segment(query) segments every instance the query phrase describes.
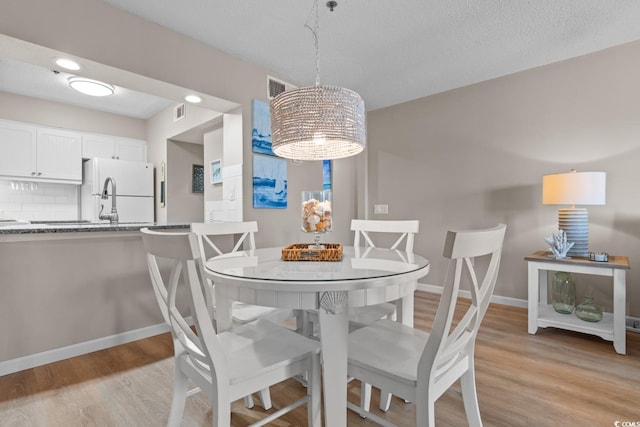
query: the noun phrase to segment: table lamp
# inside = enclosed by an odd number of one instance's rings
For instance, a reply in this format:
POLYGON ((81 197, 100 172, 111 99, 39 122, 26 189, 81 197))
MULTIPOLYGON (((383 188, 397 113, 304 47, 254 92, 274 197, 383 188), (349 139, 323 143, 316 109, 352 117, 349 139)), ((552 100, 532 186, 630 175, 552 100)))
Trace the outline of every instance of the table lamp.
POLYGON ((576 208, 575 205, 605 205, 606 189, 606 172, 577 172, 572 169, 570 173, 552 174, 543 176, 542 191, 543 204, 568 205, 572 207, 559 209, 559 215, 558 228, 565 231, 568 242, 576 242, 568 252, 568 256, 588 257, 588 213, 586 208, 576 208))

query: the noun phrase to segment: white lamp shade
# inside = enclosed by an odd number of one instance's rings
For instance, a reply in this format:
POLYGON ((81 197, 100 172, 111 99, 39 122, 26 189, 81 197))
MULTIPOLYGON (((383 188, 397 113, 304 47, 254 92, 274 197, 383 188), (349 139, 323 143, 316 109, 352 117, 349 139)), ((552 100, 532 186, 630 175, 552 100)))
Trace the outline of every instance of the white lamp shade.
POLYGON ((570 173, 554 174, 543 176, 542 192, 543 204, 560 205, 605 205, 606 199, 606 172, 568 172, 570 173))

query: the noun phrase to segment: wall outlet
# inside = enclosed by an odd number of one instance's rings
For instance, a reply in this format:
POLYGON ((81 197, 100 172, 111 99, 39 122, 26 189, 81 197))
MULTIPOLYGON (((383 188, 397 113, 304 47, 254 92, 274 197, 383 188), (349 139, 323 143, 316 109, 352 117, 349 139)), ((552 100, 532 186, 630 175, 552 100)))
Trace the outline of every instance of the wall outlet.
POLYGON ((388 205, 386 204, 374 204, 374 214, 379 214, 384 215, 388 214, 388 205))
POLYGON ((633 332, 640 333, 640 319, 633 317, 628 316, 630 317, 626 317, 626 330, 633 332))

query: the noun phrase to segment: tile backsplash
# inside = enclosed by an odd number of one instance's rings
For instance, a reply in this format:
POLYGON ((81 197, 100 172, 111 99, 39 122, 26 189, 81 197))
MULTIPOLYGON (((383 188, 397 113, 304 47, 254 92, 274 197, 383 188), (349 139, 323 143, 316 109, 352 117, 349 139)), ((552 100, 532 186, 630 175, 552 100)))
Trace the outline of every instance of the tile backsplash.
POLYGON ((79 186, 75 185, 37 182, 27 182, 15 180, 0 180, 0 218, 30 220, 28 221, 51 220, 77 220, 79 216, 79 186))

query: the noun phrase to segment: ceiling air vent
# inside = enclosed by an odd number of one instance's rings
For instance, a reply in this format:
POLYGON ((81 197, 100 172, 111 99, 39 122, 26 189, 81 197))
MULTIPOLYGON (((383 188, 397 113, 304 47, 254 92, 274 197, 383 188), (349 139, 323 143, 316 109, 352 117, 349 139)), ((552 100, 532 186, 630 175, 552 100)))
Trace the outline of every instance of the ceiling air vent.
POLYGON ((185 117, 185 104, 183 103, 178 105, 174 108, 174 112, 173 121, 175 122, 185 117))
POLYGON ((297 87, 287 82, 282 81, 270 76, 267 76, 267 95, 268 99, 273 99, 279 94, 288 90, 294 89, 297 87))

